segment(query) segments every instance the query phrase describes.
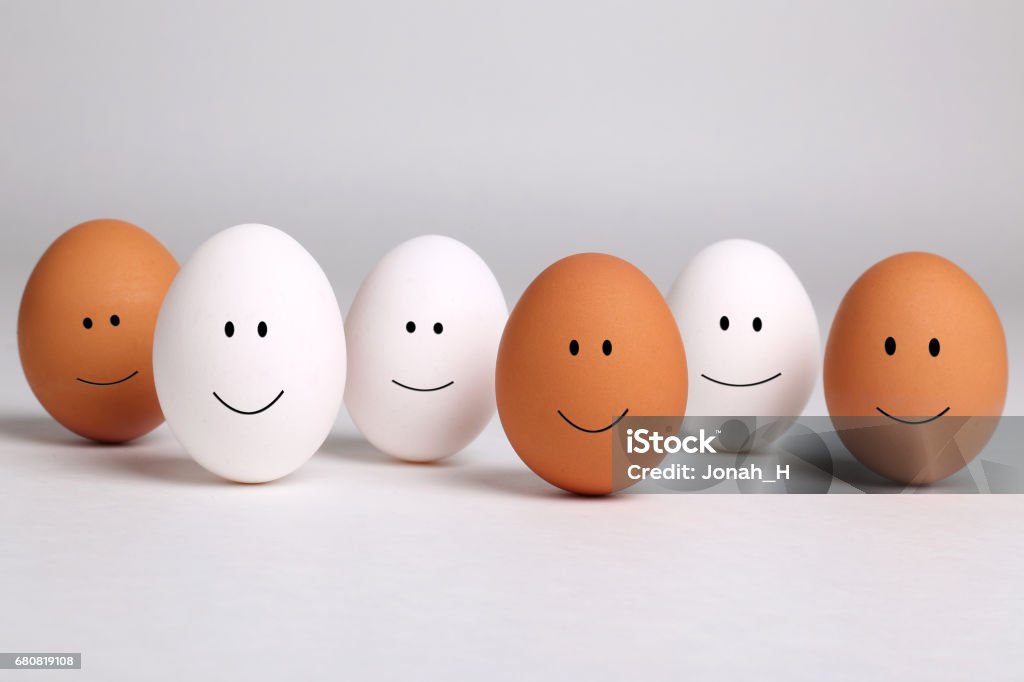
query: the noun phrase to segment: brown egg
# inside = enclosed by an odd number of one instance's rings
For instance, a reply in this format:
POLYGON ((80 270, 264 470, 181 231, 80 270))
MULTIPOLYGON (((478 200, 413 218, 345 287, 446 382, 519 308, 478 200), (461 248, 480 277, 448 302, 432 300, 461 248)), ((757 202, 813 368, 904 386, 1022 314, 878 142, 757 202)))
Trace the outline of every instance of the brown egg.
POLYGON ((1006 340, 997 312, 980 286, 955 264, 937 255, 916 252, 894 255, 873 266, 854 283, 839 306, 827 343, 824 371, 825 396, 832 421, 845 445, 868 468, 895 481, 914 484, 931 483, 955 473, 977 455, 993 433, 1005 401, 1008 379, 1006 340))
POLYGON ((684 349, 676 323, 659 290, 640 270, 622 259, 603 254, 589 253, 571 256, 551 265, 530 284, 510 315, 499 346, 496 373, 497 402, 501 423, 515 451, 535 473, 559 488, 582 494, 606 494, 627 484, 621 475, 613 477, 613 426, 626 416, 683 415, 687 396, 687 371, 684 349))
POLYGON ((19 354, 26 377, 38 400, 57 421, 80 436, 103 442, 124 442, 138 437, 157 427, 164 420, 153 384, 152 349, 156 320, 163 299, 178 269, 178 263, 162 244, 144 230, 123 221, 106 219, 87 222, 66 231, 46 250, 30 276, 22 298, 18 323, 19 354))

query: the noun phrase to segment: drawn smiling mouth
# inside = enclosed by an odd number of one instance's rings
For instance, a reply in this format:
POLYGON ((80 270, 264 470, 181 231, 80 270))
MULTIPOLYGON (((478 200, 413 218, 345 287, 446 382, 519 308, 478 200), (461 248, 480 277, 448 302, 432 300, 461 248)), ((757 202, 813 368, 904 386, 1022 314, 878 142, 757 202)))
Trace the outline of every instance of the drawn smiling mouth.
POLYGON ((404 384, 396 380, 392 379, 392 383, 409 390, 420 392, 431 392, 441 390, 454 384, 454 380, 440 386, 429 388, 418 388, 404 384))
POLYGON ((925 424, 937 420, 950 410, 950 406, 948 406, 934 416, 921 420, 910 420, 897 417, 876 406, 876 410, 885 416, 895 421, 905 424, 916 425, 925 424))
POLYGON ((98 382, 80 378, 76 378, 77 381, 90 385, 97 386, 111 386, 125 382, 131 379, 140 372, 136 370, 124 378, 110 382, 98 382))
POLYGON ((588 433, 600 433, 609 430, 622 420, 628 414, 628 407, 613 421, 605 427, 597 429, 587 429, 576 424, 572 421, 560 410, 557 411, 560 417, 570 425, 578 430, 588 433))
POLYGON ((781 376, 781 371, 776 374, 763 380, 750 383, 731 383, 718 380, 701 373, 702 377, 714 383, 731 387, 752 387, 767 383, 781 376))
POLYGON ((254 415, 265 411, 274 405, 284 394, 284 390, 281 390, 275 398, 268 404, 261 408, 254 411, 246 411, 237 409, 226 402, 214 391, 213 396, 223 405, 234 412, 244 415, 254 415))

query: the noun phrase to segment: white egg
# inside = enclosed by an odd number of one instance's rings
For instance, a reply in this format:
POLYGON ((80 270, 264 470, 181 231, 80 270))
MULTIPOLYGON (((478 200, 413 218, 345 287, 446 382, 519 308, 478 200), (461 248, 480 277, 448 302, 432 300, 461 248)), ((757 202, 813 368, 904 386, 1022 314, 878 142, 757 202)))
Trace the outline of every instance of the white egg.
POLYGON ((726 240, 712 244, 695 255, 674 283, 666 299, 677 321, 686 350, 689 378, 686 430, 723 429, 721 441, 727 450, 754 449, 780 436, 802 412, 814 387, 820 365, 820 334, 813 304, 798 277, 781 256, 763 244, 745 240, 726 240))
POLYGON ((274 480, 295 471, 317 451, 331 430, 342 402, 346 369, 346 352, 343 322, 331 284, 315 260, 294 238, 270 226, 249 224, 225 229, 201 245, 181 268, 162 305, 155 332, 153 365, 157 394, 169 427, 188 453, 207 470, 233 481, 253 483, 274 480))
POLYGON ((485 262, 468 246, 448 237, 432 235, 418 237, 400 244, 381 259, 361 285, 346 319, 350 363, 345 402, 356 426, 373 446, 396 457, 411 461, 429 461, 448 456, 464 448, 481 432, 496 411, 494 382, 497 348, 509 312, 499 284, 485 262))

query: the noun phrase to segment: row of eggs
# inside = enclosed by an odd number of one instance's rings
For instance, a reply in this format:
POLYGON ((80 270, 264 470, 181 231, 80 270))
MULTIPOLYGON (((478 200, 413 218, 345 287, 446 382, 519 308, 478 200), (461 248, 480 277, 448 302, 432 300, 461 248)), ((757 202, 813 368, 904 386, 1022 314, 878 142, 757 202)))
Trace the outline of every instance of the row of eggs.
MULTIPOLYGON (((402 459, 427 462, 459 452, 481 432, 497 409, 509 442, 527 465, 543 479, 566 490, 593 495, 613 490, 611 428, 627 415, 800 415, 818 377, 820 341, 816 314, 802 283, 782 257, 763 244, 742 240, 719 241, 695 255, 665 297, 636 266, 613 256, 588 252, 554 262, 531 283, 510 315, 500 286, 485 262, 468 246, 444 236, 422 236, 403 243, 384 256, 362 283, 344 323, 333 290, 318 263, 298 242, 277 228, 251 224, 225 229, 201 245, 182 267, 150 233, 120 220, 98 220, 81 224, 60 236, 43 255, 26 284, 18 321, 19 352, 28 382, 43 406, 58 422, 81 436, 103 442, 128 442, 166 421, 186 451, 203 467, 232 481, 266 482, 289 474, 311 457, 327 438, 344 400, 357 428, 377 448, 402 459)), ((1001 415, 1007 387, 1007 350, 1001 323, 987 296, 968 274, 943 257, 905 252, 877 263, 856 281, 839 306, 826 349, 823 381, 830 415, 888 418, 899 428, 923 428, 944 417, 1001 415)), ((906 446, 908 438, 896 436, 897 450, 844 438, 853 453, 872 469, 897 481, 927 483, 950 475, 983 446, 987 435, 952 466, 932 447, 906 446)), ((777 436, 793 417, 770 428, 758 432, 777 436)), ((928 441, 912 431, 909 443, 928 441)))

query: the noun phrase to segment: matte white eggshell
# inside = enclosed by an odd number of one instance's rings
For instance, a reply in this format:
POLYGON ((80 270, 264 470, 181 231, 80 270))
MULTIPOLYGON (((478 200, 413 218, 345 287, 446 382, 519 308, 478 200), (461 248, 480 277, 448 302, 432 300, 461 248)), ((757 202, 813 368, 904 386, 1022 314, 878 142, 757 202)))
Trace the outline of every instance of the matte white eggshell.
POLYGON ((188 453, 202 466, 225 479, 250 483, 270 481, 294 472, 320 448, 333 426, 342 402, 346 371, 346 351, 343 322, 332 287, 315 259, 294 238, 270 226, 250 224, 225 229, 201 245, 185 263, 163 302, 155 332, 153 365, 157 394, 168 425, 188 453))
POLYGON ((481 432, 496 411, 494 386, 497 349, 509 309, 496 279, 484 261, 466 245, 447 237, 431 235, 415 238, 398 245, 378 262, 360 287, 346 319, 346 335, 349 345, 349 371, 345 401, 356 427, 377 449, 408 461, 432 461, 452 454, 464 448, 481 432))
POLYGON ((677 278, 666 298, 675 316, 688 354, 689 392, 685 430, 719 429, 732 418, 744 423, 739 432, 756 433, 756 437, 737 444, 735 431, 723 434, 726 447, 733 438, 733 449, 751 449, 779 437, 803 411, 816 381, 820 365, 820 334, 814 308, 804 287, 788 263, 769 247, 752 241, 735 239, 716 242, 696 254, 677 278), (728 329, 723 329, 723 318, 728 318, 728 329))

